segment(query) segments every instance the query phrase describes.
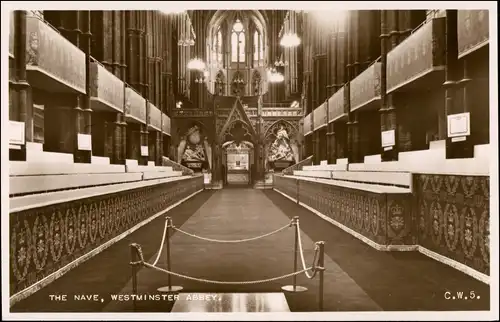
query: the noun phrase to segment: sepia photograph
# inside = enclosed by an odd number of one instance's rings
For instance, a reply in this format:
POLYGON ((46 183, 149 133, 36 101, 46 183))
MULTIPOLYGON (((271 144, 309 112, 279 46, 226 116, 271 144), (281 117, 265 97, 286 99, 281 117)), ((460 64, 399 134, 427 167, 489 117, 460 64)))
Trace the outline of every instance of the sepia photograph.
POLYGON ((400 321, 423 320, 498 321, 498 101, 497 2, 366 2, 190 1, 98 2, 4 1, 2 5, 2 185, 2 320, 371 320, 400 321))

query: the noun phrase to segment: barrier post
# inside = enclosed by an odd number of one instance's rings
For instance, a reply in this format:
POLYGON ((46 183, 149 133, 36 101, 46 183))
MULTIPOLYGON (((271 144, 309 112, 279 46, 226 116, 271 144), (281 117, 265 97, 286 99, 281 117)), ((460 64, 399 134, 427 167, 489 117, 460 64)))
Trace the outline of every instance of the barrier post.
MULTIPOLYGON (((295 227, 295 232, 294 253, 294 265, 293 272, 297 272, 297 264, 299 252, 298 246, 299 240, 299 236, 298 234, 300 233, 298 227, 299 217, 295 216, 293 219, 292 223, 295 227)), ((293 275, 293 285, 287 285, 282 287, 282 290, 289 292, 302 292, 307 291, 307 288, 302 286, 298 286, 297 283, 297 275, 293 275)))
MULTIPOLYGON (((137 252, 135 248, 136 244, 130 244, 131 259, 130 266, 131 264, 132 278, 132 293, 133 295, 137 295, 137 262, 138 258, 137 257, 137 252)), ((133 311, 136 312, 136 296, 134 296, 133 299, 133 311)))
POLYGON ((318 265, 317 269, 319 273, 319 311, 323 311, 323 306, 324 286, 324 273, 325 269, 324 264, 324 241, 320 241, 319 243, 318 241, 319 251, 318 265))
MULTIPOLYGON (((166 217, 167 222, 166 241, 166 249, 167 269, 170 273, 171 271, 171 266, 170 245, 170 229, 173 228, 173 225, 171 217, 166 217)), ((159 287, 158 291, 161 292, 173 293, 181 291, 184 288, 180 286, 172 286, 171 279, 171 274, 167 274, 167 281, 168 285, 163 287, 159 287)))

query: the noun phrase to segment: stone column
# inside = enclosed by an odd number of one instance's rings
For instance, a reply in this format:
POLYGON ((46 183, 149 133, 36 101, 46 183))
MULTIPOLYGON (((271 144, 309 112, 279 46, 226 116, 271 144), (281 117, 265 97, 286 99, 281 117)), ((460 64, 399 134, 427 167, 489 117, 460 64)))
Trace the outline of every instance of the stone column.
POLYGON ((443 85, 445 88, 445 115, 440 114, 444 117, 440 120, 439 129, 439 138, 446 137, 446 159, 465 158, 472 158, 474 155, 474 147, 470 135, 463 141, 454 141, 447 137, 447 115, 463 113, 468 111, 467 83, 469 83, 467 61, 464 62, 463 73, 463 79, 459 82, 457 81, 458 77, 457 73, 459 68, 458 61, 457 25, 457 10, 446 10, 446 57, 445 76, 446 80, 443 85), (463 86, 462 96, 464 100, 462 106, 457 96, 459 93, 459 85, 463 86))
MULTIPOLYGON (((379 109, 380 117, 380 123, 381 127, 380 131, 382 132, 386 131, 387 127, 386 122, 387 100, 387 94, 386 96, 387 88, 387 59, 388 45, 387 43, 389 36, 387 29, 387 19, 386 21, 387 14, 387 10, 380 10, 381 22, 381 33, 380 37, 381 55, 381 82, 380 86, 381 90, 381 108, 379 109)), ((383 150, 381 146, 381 153, 383 154, 383 150)))
POLYGON ((27 81, 26 66, 26 11, 20 10, 16 10, 14 13, 14 35, 14 53, 15 65, 14 80, 9 83, 13 88, 14 92, 13 94, 17 96, 17 106, 14 106, 14 117, 10 120, 24 122, 25 134, 25 143, 20 150, 9 150, 9 158, 12 160, 26 160, 26 142, 33 142, 33 114, 28 112, 33 109, 28 104, 28 91, 30 90, 30 86, 27 81))

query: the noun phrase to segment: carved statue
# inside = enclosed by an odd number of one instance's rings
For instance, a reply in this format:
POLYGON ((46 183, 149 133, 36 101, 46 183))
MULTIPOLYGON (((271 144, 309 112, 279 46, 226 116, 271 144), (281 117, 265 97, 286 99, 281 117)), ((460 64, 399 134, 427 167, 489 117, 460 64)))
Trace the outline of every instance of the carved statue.
POLYGON ((269 166, 274 167, 276 161, 283 161, 291 165, 299 160, 298 146, 296 141, 289 138, 287 130, 281 125, 279 129, 276 133, 276 137, 272 144, 269 147, 266 154, 266 168, 269 168, 269 166))
POLYGON ((210 144, 208 142, 206 137, 202 139, 201 131, 197 125, 193 125, 187 132, 185 136, 178 145, 178 163, 179 163, 195 170, 202 170, 202 169, 210 171, 212 167, 212 156, 210 144))

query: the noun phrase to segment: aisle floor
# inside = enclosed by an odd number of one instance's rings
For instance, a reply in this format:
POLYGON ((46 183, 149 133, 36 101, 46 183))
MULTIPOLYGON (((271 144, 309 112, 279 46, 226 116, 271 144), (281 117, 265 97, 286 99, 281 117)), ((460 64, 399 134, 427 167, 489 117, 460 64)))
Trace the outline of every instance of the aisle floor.
MULTIPOLYGON (((204 191, 165 214, 172 217, 175 226, 192 234, 214 239, 227 240, 243 239, 261 235, 287 225, 294 216, 299 216, 306 263, 311 264, 314 254, 314 241, 325 241, 325 274, 324 311, 465 310, 489 310, 489 286, 447 266, 414 252, 379 252, 274 191, 247 189, 226 189, 216 191, 204 191), (446 291, 467 293, 473 290, 481 299, 467 300, 449 300, 445 298, 446 291)), ((166 216, 161 216, 28 298, 15 305, 11 311, 24 312, 62 311, 69 312, 132 312, 132 301, 111 300, 113 294, 131 294, 129 243, 134 242, 141 244, 147 262, 154 262, 160 245, 166 216), (104 301, 92 302, 73 301, 57 302, 48 300, 50 294, 67 294, 70 299, 76 294, 99 294, 104 301)), ((288 227, 277 233, 258 240, 238 243, 219 243, 197 239, 179 232, 173 234, 170 241, 172 271, 197 278, 219 281, 251 281, 272 278, 293 272, 294 232, 293 227, 288 227)), ((281 286, 291 284, 292 278, 259 284, 223 285, 194 281, 173 277, 172 284, 184 287, 183 292, 281 292, 281 286)), ((307 287, 308 291, 300 293, 285 293, 291 312, 316 311, 318 306, 318 278, 308 279, 302 274, 297 277, 298 284, 307 287)), ((147 268, 142 268, 138 274, 138 294, 156 293, 157 288, 167 285, 167 274, 147 268)), ((174 301, 137 301, 137 310, 144 312, 170 312, 174 301)), ((160 256, 158 267, 166 267, 166 256, 164 251, 160 256)))

